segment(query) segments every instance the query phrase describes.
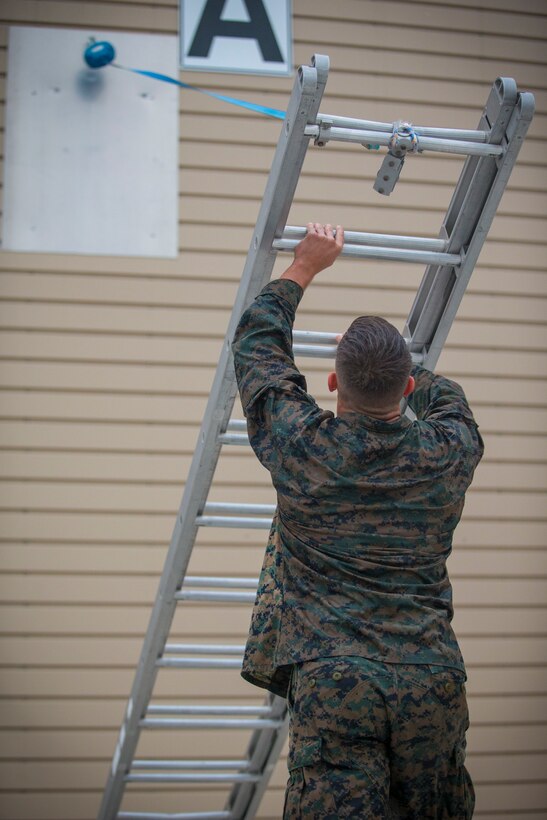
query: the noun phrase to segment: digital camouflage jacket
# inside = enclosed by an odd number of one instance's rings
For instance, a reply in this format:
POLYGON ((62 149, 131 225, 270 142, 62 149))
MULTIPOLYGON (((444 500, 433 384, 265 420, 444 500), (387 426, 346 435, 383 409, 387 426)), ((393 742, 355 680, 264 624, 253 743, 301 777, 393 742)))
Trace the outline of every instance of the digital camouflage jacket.
POLYGON ((320 408, 307 392, 305 377, 297 370, 292 353, 292 326, 303 289, 291 280, 277 280, 267 285, 241 318, 233 343, 236 375, 252 448, 271 476, 277 495, 277 507, 265 555, 242 669, 243 678, 285 697, 292 664, 321 657, 354 655, 390 663, 433 664, 465 669, 452 626, 452 591, 446 567, 454 530, 462 514, 464 496, 483 451, 482 441, 461 386, 420 367, 415 367, 416 388, 409 402, 418 419, 414 422, 403 416, 394 422, 381 421, 353 411, 337 416, 320 408))

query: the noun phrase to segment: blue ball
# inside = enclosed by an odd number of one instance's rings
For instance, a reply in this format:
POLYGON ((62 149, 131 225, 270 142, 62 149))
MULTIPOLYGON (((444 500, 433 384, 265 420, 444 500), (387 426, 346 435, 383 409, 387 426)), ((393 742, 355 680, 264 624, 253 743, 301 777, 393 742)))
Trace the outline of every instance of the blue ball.
POLYGON ((89 45, 85 50, 84 55, 84 59, 86 63, 90 68, 95 69, 105 66, 112 62, 115 58, 115 50, 111 43, 105 41, 100 42, 95 42, 89 45))

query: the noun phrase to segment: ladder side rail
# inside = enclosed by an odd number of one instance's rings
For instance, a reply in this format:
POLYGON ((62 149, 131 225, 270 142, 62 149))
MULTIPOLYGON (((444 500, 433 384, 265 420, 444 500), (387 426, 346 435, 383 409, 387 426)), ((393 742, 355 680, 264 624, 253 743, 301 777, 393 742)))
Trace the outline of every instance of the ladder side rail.
POLYGON ((490 138, 505 149, 500 157, 469 157, 466 161, 450 203, 439 236, 447 241, 449 250, 462 256, 461 266, 441 265, 429 265, 426 270, 402 334, 408 339, 411 352, 424 352, 424 366, 433 369, 439 356, 483 245, 533 113, 533 100, 527 100, 522 112, 521 100, 532 95, 519 95, 513 80, 498 78, 492 89, 479 126, 490 129, 490 138), (522 125, 509 129, 509 124, 516 115, 522 125))
POLYGON ((140 734, 140 724, 150 698, 158 671, 157 661, 161 654, 173 617, 177 601, 176 593, 183 581, 197 532, 197 516, 205 502, 221 448, 219 434, 227 425, 237 390, 234 375, 231 342, 241 315, 271 276, 275 255, 272 251, 273 241, 285 225, 309 142, 304 133, 307 123, 315 121, 328 75, 329 60, 325 55, 314 55, 312 66, 302 66, 295 81, 246 262, 194 454, 141 654, 98 816, 98 820, 113 820, 118 812, 124 793, 125 775, 129 772, 140 734))
MULTIPOLYGON (((410 340, 410 350, 428 349, 447 299, 447 289, 450 280, 456 278, 453 266, 429 265, 426 269, 407 320, 403 335, 410 340)), ((468 157, 465 163, 453 193, 441 228, 440 235, 451 249, 455 248, 456 238, 463 242, 462 229, 469 224, 471 216, 470 211, 463 216, 464 203, 469 208, 469 191, 473 188, 473 184, 480 185, 481 179, 476 176, 478 168, 482 165, 483 174, 487 163, 492 170, 492 163, 480 162, 478 157, 468 157), (459 230, 455 231, 457 221, 459 230)), ((500 118, 501 108, 497 118, 492 108, 498 98, 497 88, 494 84, 481 117, 479 125, 490 127, 491 121, 500 118)), ((512 108, 516 103, 517 97, 516 87, 513 82, 510 92, 505 91, 505 104, 512 108)), ((501 142, 500 128, 496 129, 495 124, 490 133, 490 138, 501 142)), ((502 117, 506 123, 505 116, 509 115, 505 111, 502 117)), ((486 198, 486 190, 482 194, 486 198)))
POLYGON ((464 248, 463 261, 451 283, 450 291, 424 358, 424 366, 430 370, 434 368, 443 349, 481 251, 485 242, 532 118, 534 109, 534 102, 531 94, 522 95, 512 115, 508 131, 508 145, 504 157, 496 163, 497 169, 477 222, 473 229, 469 244, 464 248))
POLYGON ((276 695, 268 694, 266 701, 275 717, 282 724, 274 731, 256 730, 251 737, 247 754, 250 772, 258 771, 262 773, 261 779, 255 782, 235 783, 225 807, 230 811, 230 816, 235 820, 253 820, 288 735, 288 712, 286 700, 276 695))

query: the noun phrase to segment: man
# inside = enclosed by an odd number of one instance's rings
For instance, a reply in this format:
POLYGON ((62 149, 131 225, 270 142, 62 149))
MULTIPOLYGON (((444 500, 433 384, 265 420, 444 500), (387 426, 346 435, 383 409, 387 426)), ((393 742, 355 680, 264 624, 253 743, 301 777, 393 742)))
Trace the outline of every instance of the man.
POLYGON ((462 820, 473 817, 474 791, 464 764, 467 715, 464 663, 452 628, 452 594, 446 568, 454 530, 461 516, 465 495, 483 451, 482 441, 461 387, 412 363, 404 339, 392 325, 377 317, 359 317, 338 342, 335 371, 328 376, 329 389, 337 392, 337 414, 321 410, 306 390, 306 381, 295 366, 292 351, 292 328, 298 302, 316 274, 333 263, 343 248, 343 229, 309 223, 306 237, 296 248, 294 261, 278 280, 267 285, 241 319, 233 344, 236 374, 252 447, 271 475, 277 494, 277 508, 262 569, 242 673, 246 679, 288 699, 290 719, 289 772, 284 817, 333 820, 386 818, 462 820), (405 395, 418 420, 412 421, 400 413, 400 402, 405 395))

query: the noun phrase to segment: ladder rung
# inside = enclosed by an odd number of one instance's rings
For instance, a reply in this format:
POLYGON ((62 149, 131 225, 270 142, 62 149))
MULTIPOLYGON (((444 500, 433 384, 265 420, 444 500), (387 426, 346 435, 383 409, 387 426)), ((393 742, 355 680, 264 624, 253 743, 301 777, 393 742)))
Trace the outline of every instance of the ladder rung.
POLYGON ((165 644, 164 651, 165 654, 194 654, 217 655, 242 655, 245 649, 244 645, 196 644, 165 644))
MULTIPOLYGON (((341 256, 346 257, 376 259, 388 261, 410 262, 431 265, 453 266, 458 267, 462 261, 460 254, 443 253, 431 251, 384 247, 373 247, 348 243, 342 249, 341 256)), ((300 242, 296 239, 286 239, 282 238, 274 240, 273 247, 277 250, 293 251, 300 242)))
POLYGON ((242 664, 242 657, 236 658, 194 658, 190 657, 174 658, 159 658, 156 662, 156 666, 168 668, 194 668, 198 669, 205 668, 240 668, 242 664))
POLYGON ((204 527, 222 527, 231 528, 254 529, 265 529, 269 530, 271 526, 271 519, 248 517, 210 516, 198 516, 196 520, 196 525, 204 527))
POLYGON ((219 436, 219 440, 222 444, 229 445, 245 445, 249 444, 248 434, 236 433, 224 433, 219 436))
POLYGON ((247 432, 247 424, 245 420, 235 419, 230 419, 227 426, 227 431, 232 432, 247 432))
POLYGON ((183 590, 175 593, 175 600, 183 601, 204 602, 241 603, 253 603, 256 596, 254 592, 221 591, 209 590, 183 590))
MULTIPOLYGON (((425 136, 467 141, 487 142, 490 137, 490 131, 457 129, 414 125, 412 127, 415 133, 421 136, 425 136)), ((326 114, 319 112, 316 119, 317 124, 325 121, 337 127, 361 129, 384 132, 388 132, 393 129, 393 123, 379 122, 326 114)))
POLYGON ((165 644, 164 653, 156 662, 157 666, 180 668, 238 668, 241 664, 245 646, 241 645, 201 644, 165 644), (201 656, 214 655, 214 658, 208 657, 167 657, 178 654, 197 655, 201 656), (236 659, 223 657, 227 655, 236 655, 236 659))
POLYGON ((182 719, 145 718, 140 721, 139 725, 143 728, 156 729, 235 729, 239 730, 258 729, 264 729, 275 730, 279 728, 283 725, 284 721, 280 720, 266 719, 216 719, 206 720, 190 718, 182 719))
POLYGON ((214 502, 205 504, 203 515, 197 517, 196 522, 197 526, 255 529, 270 529, 272 518, 275 512, 275 505, 256 504, 219 503, 214 502), (255 516, 269 516, 259 518, 255 516))
POLYGON ((261 775, 257 774, 241 773, 234 772, 232 773, 210 772, 212 773, 145 773, 129 774, 124 777, 126 782, 159 783, 190 783, 221 782, 225 783, 246 782, 251 783, 259 781, 261 775))
POLYGON ((293 352, 295 356, 314 358, 335 358, 337 349, 336 345, 329 346, 325 345, 319 345, 315 344, 309 345, 293 344, 293 352))
MULTIPOLYGON (((446 252, 448 248, 448 241, 443 239, 371 233, 352 231, 344 231, 345 242, 355 245, 374 246, 388 248, 397 248, 446 252)), ((281 239, 303 239, 307 233, 307 228, 303 226, 285 226, 281 239)))
POLYGON ((169 814, 165 813, 131 812, 119 812, 116 816, 117 820, 233 820, 232 812, 224 811, 218 812, 197 812, 169 814))
POLYGON ((256 589, 258 582, 258 578, 239 578, 210 576, 186 576, 184 583, 185 587, 229 588, 245 588, 256 589))
POLYGON ((275 511, 275 505, 271 504, 255 504, 228 502, 207 502, 204 507, 204 513, 208 515, 217 515, 244 514, 248 513, 254 515, 273 515, 275 511))
POLYGON ((249 764, 249 760, 165 760, 157 759, 153 760, 141 759, 137 759, 133 761, 132 770, 140 769, 153 770, 214 770, 233 769, 242 771, 247 769, 249 764))
MULTIPOLYGON (((464 141, 431 137, 419 136, 419 151, 426 150, 472 156, 501 156, 504 152, 504 147, 496 144, 471 141, 464 141)), ((308 125, 305 130, 306 137, 321 138, 326 142, 332 140, 344 142, 353 142, 362 144, 373 143, 387 147, 392 137, 392 129, 386 132, 335 127, 331 127, 323 129, 317 125, 308 125)))
POLYGON ((208 715, 254 715, 271 716, 273 713, 271 708, 263 705, 251 706, 215 705, 188 705, 150 704, 146 714, 163 714, 208 715))

